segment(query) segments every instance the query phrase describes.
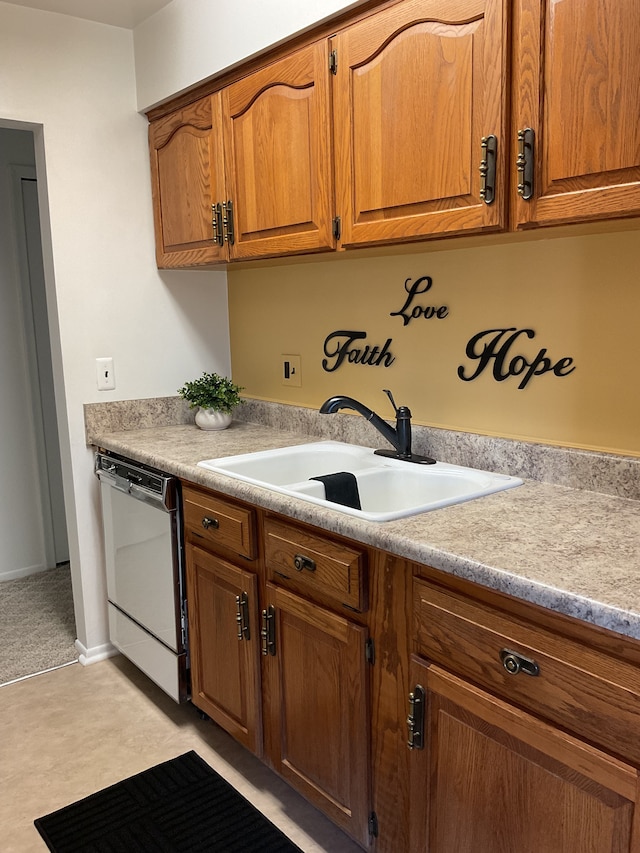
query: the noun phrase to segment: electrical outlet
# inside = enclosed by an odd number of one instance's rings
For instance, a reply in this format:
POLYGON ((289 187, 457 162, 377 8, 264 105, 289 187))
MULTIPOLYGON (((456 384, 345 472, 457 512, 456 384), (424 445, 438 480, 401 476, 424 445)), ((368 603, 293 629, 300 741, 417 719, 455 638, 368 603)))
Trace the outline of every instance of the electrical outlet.
POLYGON ((285 354, 281 356, 282 362, 282 384, 298 387, 301 387, 301 357, 298 355, 287 355, 285 354))
POLYGON ((111 390, 115 389, 115 377, 113 363, 113 358, 109 357, 96 359, 96 368, 97 384, 98 390, 111 390))

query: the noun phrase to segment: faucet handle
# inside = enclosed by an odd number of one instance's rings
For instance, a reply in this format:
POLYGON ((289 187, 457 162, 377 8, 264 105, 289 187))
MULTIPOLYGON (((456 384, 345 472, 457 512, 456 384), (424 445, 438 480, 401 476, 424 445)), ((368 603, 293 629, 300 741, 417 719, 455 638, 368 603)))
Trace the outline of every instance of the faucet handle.
POLYGON ((388 397, 394 409, 395 415, 398 420, 409 420, 412 416, 409 408, 405 406, 396 407, 395 401, 391 392, 389 389, 383 389, 384 392, 388 397))
POLYGON ((392 393, 389 389, 383 389, 383 391, 388 397, 394 409, 394 411, 397 416, 398 408, 395 403, 392 393))

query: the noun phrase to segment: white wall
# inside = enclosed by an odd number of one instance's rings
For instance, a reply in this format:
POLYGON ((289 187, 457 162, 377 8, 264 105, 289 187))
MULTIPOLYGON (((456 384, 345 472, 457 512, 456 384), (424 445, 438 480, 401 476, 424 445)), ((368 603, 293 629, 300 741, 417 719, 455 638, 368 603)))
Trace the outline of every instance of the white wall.
POLYGON ((25 131, 10 132, 0 127, 0 401, 0 470, 2 474, 0 481, 0 581, 21 576, 46 568, 44 532, 40 509, 41 503, 40 486, 37 468, 38 459, 29 381, 29 369, 20 282, 19 252, 15 222, 19 209, 15 202, 16 178, 12 173, 12 167, 22 166, 34 168, 33 136, 25 131))
POLYGON ((138 109, 142 111, 214 75, 342 10, 358 5, 362 0, 347 2, 343 0, 237 0, 233 2, 213 2, 209 0, 174 0, 170 4, 142 23, 134 31, 138 109))
POLYGON ((155 267, 146 120, 136 112, 133 39, 130 31, 0 2, 0 124, 35 129, 43 240, 63 462, 66 468, 65 493, 79 641, 93 656, 107 640, 106 609, 97 483, 92 473, 92 457, 84 442, 83 402, 173 395, 183 382, 207 369, 228 372, 230 365, 225 272, 175 272, 160 275, 155 267), (96 391, 95 357, 113 356, 118 387, 112 392, 96 391))

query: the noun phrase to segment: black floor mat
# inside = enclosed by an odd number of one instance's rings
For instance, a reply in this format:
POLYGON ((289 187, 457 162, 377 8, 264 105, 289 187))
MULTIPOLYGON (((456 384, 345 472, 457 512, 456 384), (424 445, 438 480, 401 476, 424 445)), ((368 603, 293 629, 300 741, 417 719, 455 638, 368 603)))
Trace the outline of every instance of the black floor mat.
POLYGON ((214 853, 301 853, 300 849, 197 755, 191 751, 140 773, 35 821, 35 826, 51 851, 55 853, 214 853))

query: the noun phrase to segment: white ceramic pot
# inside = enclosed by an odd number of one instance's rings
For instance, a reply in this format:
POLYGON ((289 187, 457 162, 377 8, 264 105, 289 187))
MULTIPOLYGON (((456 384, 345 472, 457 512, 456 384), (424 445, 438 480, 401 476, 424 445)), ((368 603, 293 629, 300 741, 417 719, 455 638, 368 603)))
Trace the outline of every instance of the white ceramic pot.
POLYGON ((232 423, 232 415, 227 413, 220 412, 213 409, 205 409, 200 407, 195 416, 196 425, 201 429, 206 430, 218 430, 227 428, 232 423))

